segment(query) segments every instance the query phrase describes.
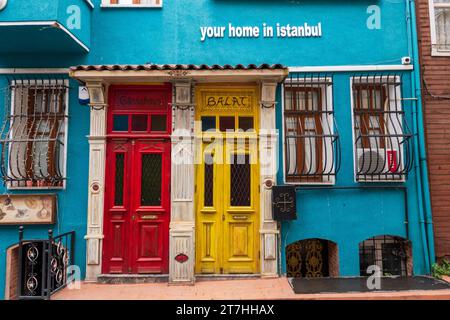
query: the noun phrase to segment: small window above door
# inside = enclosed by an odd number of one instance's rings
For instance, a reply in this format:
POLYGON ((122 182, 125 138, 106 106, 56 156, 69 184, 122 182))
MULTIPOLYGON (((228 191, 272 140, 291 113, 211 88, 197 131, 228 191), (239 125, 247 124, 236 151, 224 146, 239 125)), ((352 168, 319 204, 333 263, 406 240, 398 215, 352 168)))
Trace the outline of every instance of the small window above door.
POLYGON ((137 7, 148 8, 158 8, 162 7, 163 0, 102 0, 102 2, 101 7, 112 8, 133 8, 137 7))

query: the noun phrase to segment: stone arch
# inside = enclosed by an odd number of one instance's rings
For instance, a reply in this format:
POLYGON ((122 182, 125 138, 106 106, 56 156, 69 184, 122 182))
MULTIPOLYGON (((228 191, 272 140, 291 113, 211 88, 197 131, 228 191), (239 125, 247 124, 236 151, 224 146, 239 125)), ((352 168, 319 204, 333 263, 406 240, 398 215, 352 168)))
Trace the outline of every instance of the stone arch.
POLYGON ((360 272, 360 276, 369 276, 372 274, 367 271, 368 267, 372 265, 379 266, 382 276, 410 276, 413 274, 412 269, 412 246, 411 241, 402 237, 393 235, 378 235, 364 240, 359 243, 359 250, 360 272))
POLYGON ((286 246, 286 273, 287 277, 337 277, 339 274, 339 270, 338 247, 336 243, 325 239, 315 238, 310 238, 308 239, 298 240, 286 246))

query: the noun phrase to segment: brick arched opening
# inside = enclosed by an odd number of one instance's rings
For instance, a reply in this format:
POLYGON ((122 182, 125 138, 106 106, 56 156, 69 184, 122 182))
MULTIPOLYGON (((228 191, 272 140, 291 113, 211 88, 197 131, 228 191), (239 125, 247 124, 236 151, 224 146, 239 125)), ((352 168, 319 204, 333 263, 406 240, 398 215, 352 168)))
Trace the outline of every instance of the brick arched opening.
POLYGON ((339 269, 338 248, 336 243, 328 240, 315 238, 296 241, 286 246, 286 273, 287 277, 335 277, 339 276, 339 269))
POLYGON ((359 243, 360 273, 361 276, 369 276, 373 273, 372 269, 367 269, 371 266, 376 266, 380 268, 382 276, 410 276, 413 274, 412 255, 412 246, 410 241, 401 237, 388 235, 381 235, 369 238, 359 243))

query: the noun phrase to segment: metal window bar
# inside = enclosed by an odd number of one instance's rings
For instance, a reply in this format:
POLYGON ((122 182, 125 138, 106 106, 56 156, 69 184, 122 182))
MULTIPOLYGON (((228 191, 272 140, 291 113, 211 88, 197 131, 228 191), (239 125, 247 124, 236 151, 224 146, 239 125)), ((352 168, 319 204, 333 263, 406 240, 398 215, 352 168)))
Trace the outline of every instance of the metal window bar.
POLYGON ((413 156, 412 135, 407 123, 403 106, 401 75, 360 75, 352 77, 354 135, 355 139, 355 157, 356 181, 363 182, 395 181, 400 182, 405 180, 413 165, 413 156))
POLYGON ((74 264, 75 231, 64 233, 54 238, 53 231, 49 230, 47 239, 31 240, 24 240, 24 230, 22 226, 19 228, 18 263, 19 276, 18 279, 18 300, 49 300, 53 294, 66 287, 68 278, 73 275, 68 273, 68 267, 74 264))
POLYGON ((65 134, 65 130, 68 88, 67 79, 43 79, 14 78, 9 80, 9 86, 3 89, 5 100, 5 109, 0 136, 1 155, 0 160, 0 172, 5 183, 10 187, 62 187, 64 179, 63 165, 65 134))
POLYGON ((373 274, 368 271, 368 267, 374 265, 378 266, 380 268, 382 276, 408 276, 408 248, 408 241, 398 237, 386 235, 369 238, 359 244, 360 268, 360 276, 369 276, 373 274))
POLYGON ((293 73, 284 82, 284 111, 285 157, 286 165, 285 170, 286 182, 295 183, 315 183, 332 182, 340 168, 341 152, 339 134, 335 120, 332 99, 329 95, 333 85, 333 79, 332 75, 316 73, 312 74, 293 73))

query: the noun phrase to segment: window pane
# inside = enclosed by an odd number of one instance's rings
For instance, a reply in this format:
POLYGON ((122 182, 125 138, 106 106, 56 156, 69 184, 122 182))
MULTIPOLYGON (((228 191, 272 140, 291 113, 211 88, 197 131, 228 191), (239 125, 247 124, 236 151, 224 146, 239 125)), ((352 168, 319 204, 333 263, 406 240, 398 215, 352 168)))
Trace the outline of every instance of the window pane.
POLYGON ((300 110, 306 110, 306 104, 307 106, 306 97, 306 92, 304 91, 297 91, 296 96, 296 100, 297 108, 295 109, 300 110))
POLYGON ((220 124, 220 131, 226 132, 224 131, 230 130, 234 131, 235 129, 235 118, 233 117, 227 116, 223 116, 219 118, 220 124))
POLYGON ((318 111, 319 109, 319 93, 316 91, 312 91, 310 92, 311 102, 309 106, 309 109, 314 111, 318 111))
POLYGON ((250 200, 251 192, 251 171, 249 155, 235 155, 233 158, 233 162, 231 165, 231 175, 230 180, 231 195, 230 204, 233 206, 250 206, 251 202, 250 200))
POLYGON ((113 118, 113 131, 128 131, 128 115, 114 115, 113 118))
POLYGON ((239 129, 244 130, 242 131, 253 130, 254 128, 254 118, 252 117, 239 117, 239 129))
POLYGON ((61 186, 64 179, 64 174, 62 164, 64 164, 64 148, 65 102, 66 88, 60 85, 56 87, 47 84, 44 90, 42 85, 33 85, 28 83, 25 87, 17 82, 11 91, 13 102, 12 106, 14 117, 11 117, 9 138, 13 141, 4 141, 4 150, 8 150, 9 155, 3 157, 3 161, 9 161, 8 165, 10 173, 11 187, 24 187, 43 186, 52 187, 61 186))
POLYGON ((205 116, 201 118, 202 126, 202 131, 208 131, 206 130, 216 129, 216 117, 214 116, 205 116))
POLYGON ((364 90, 360 89, 360 97, 361 109, 369 109, 370 105, 370 95, 368 90, 364 90))
POLYGON ((450 8, 435 8, 436 34, 437 50, 450 50, 450 8))
POLYGON ((116 156, 116 167, 115 186, 114 205, 117 206, 122 206, 123 204, 123 197, 124 175, 124 159, 125 155, 122 153, 117 153, 116 156))
POLYGON ((310 131, 315 131, 315 118, 311 117, 306 117, 305 120, 305 125, 304 129, 310 131))
POLYGON ((284 103, 285 110, 291 110, 293 109, 292 96, 293 92, 287 88, 286 87, 285 96, 285 105, 284 103))
POLYGON ((166 115, 152 115, 151 118, 151 131, 166 131, 167 129, 167 119, 166 115))
POLYGON ((147 131, 147 122, 148 116, 146 115, 133 115, 132 118, 132 131, 147 131))
POLYGON ((142 157, 141 197, 141 206, 161 206, 161 187, 162 179, 161 175, 162 165, 162 154, 143 154, 142 157))
POLYGON ((214 165, 212 164, 205 163, 204 174, 204 206, 213 206, 213 200, 214 180, 214 165))

